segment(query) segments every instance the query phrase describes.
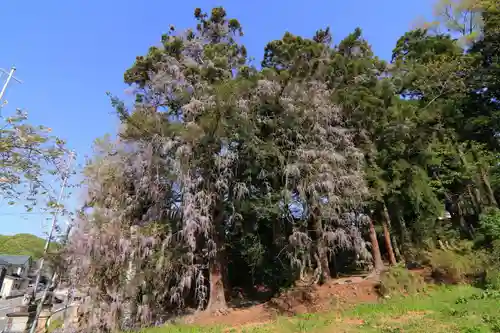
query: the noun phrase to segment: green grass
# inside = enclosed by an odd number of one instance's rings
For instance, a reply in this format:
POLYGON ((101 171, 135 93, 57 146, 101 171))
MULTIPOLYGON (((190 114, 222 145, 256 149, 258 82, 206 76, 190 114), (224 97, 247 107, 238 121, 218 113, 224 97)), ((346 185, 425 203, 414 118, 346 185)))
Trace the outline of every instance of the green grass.
POLYGON ((184 326, 178 325, 172 325, 143 330, 142 333, 186 333, 205 332, 209 333, 228 332, 265 332, 280 333, 303 332, 344 332, 348 333, 367 332, 397 333, 402 332, 451 333, 449 332, 473 333, 500 332, 500 292, 488 292, 469 286, 455 286, 453 287, 434 287, 426 293, 402 298, 393 298, 378 304, 363 304, 340 313, 316 314, 310 314, 289 318, 279 318, 272 323, 265 325, 241 328, 184 326))

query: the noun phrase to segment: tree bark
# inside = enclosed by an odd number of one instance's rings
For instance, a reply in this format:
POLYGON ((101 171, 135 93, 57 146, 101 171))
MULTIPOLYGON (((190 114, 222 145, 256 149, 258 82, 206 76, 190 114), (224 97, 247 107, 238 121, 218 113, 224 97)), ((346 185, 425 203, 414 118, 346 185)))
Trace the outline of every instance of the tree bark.
POLYGON ((456 203, 458 219, 459 219, 460 226, 465 233, 466 233, 470 240, 474 238, 474 235, 470 227, 470 225, 465 219, 462 207, 462 204, 458 199, 456 203))
POLYGON ((395 234, 391 234, 391 240, 393 245, 394 251, 395 257, 396 255, 396 260, 399 262, 404 261, 403 257, 401 253, 401 251, 399 247, 397 239, 394 235, 395 234))
POLYGON ((330 276, 335 277, 333 278, 338 278, 338 274, 339 274, 337 267, 337 259, 335 253, 332 256, 332 258, 331 262, 333 265, 333 274, 331 270, 330 272, 330 276))
POLYGON ((495 196, 489 180, 489 177, 484 170, 481 170, 481 175, 488 197, 489 200, 491 205, 493 205, 497 207, 499 207, 498 203, 495 196))
POLYGON ((383 209, 383 213, 382 226, 384 227, 384 231, 385 247, 387 251, 387 253, 389 257, 389 263, 393 266, 397 264, 396 257, 394 254, 394 251, 392 247, 391 236, 391 232, 389 229, 390 222, 389 213, 388 214, 387 209, 384 204, 383 209))
MULTIPOLYGON (((135 260, 135 253, 131 253, 128 264, 128 268, 126 274, 127 292, 125 304, 124 309, 122 316, 122 324, 121 328, 127 330, 132 328, 134 324, 132 318, 135 316, 137 308, 134 299, 136 296, 134 288, 130 285, 136 276, 137 272, 137 266, 135 260)), ((137 242, 138 230, 138 226, 130 226, 130 237, 133 242, 137 242)))
POLYGON ((481 200, 479 191, 477 188, 471 189, 471 186, 467 186, 467 190, 471 199, 472 203, 474 207, 475 212, 478 216, 480 215, 482 211, 481 206, 481 200))
POLYGON ((369 228, 370 234, 370 239, 372 246, 372 254, 374 266, 375 271, 380 272, 383 270, 384 266, 381 255, 378 241, 377 236, 373 222, 370 216, 369 228))
POLYGON ((403 218, 399 218, 398 220, 400 232, 399 237, 400 241, 401 241, 399 245, 401 250, 402 250, 402 256, 403 260, 406 260, 406 257, 404 255, 409 248, 409 240, 410 238, 408 230, 405 222, 403 218))
POLYGON ((318 207, 313 207, 308 220, 308 228, 313 245, 313 258, 316 258, 316 265, 320 268, 321 272, 319 278, 319 282, 323 283, 331 278, 331 274, 329 264, 327 249, 322 239, 322 224, 320 216, 320 211, 318 207))
POLYGON ((386 250, 388 254, 390 265, 396 265, 397 263, 393 249, 391 239, 390 233, 388 225, 386 221, 383 221, 384 236, 386 248, 386 250))
POLYGON ((396 265, 397 263, 393 248, 392 246, 390 230, 390 217, 386 206, 385 203, 382 203, 383 222, 383 226, 385 242, 386 248, 389 258, 390 265, 396 265))
POLYGON ((331 272, 330 270, 328 257, 326 249, 322 248, 323 247, 318 247, 318 251, 317 251, 319 258, 321 270, 320 283, 323 283, 327 281, 331 278, 331 272))
POLYGON ((217 254, 217 256, 209 263, 209 277, 210 289, 209 302, 207 307, 207 311, 212 312, 216 312, 225 311, 227 308, 227 304, 225 296, 224 280, 223 275, 223 268, 217 254))
POLYGON ((224 213, 222 200, 219 199, 214 210, 213 219, 213 237, 216 247, 216 252, 209 260, 209 283, 210 287, 209 300, 207 307, 207 311, 212 312, 220 312, 228 309, 225 292, 226 284, 226 266, 225 268, 226 257, 224 239, 224 213))

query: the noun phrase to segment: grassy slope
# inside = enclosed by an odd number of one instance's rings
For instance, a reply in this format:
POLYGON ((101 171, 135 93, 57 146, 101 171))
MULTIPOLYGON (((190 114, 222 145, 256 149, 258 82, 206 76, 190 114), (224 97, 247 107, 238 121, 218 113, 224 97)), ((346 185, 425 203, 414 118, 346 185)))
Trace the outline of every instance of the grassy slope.
POLYGON ((0 235, 0 254, 23 255, 30 255, 35 258, 40 258, 43 252, 45 240, 33 235, 29 234, 19 234, 11 236, 0 235))
POLYGON ((310 314, 292 318, 280 318, 271 324, 237 329, 219 327, 167 326, 144 330, 143 333, 232 332, 270 332, 274 333, 303 332, 344 332, 348 333, 367 332, 398 333, 403 332, 416 332, 448 333, 452 332, 475 333, 500 332, 500 292, 486 298, 484 291, 468 286, 435 287, 426 294, 390 300, 380 304, 365 304, 341 313, 317 314, 310 314))

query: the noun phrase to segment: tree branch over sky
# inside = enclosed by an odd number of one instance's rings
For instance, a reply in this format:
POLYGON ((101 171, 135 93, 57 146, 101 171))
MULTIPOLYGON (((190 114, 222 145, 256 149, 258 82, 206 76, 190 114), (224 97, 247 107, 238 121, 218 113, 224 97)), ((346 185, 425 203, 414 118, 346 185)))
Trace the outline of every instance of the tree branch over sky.
POLYGON ((64 142, 51 134, 51 128, 44 126, 34 126, 28 123, 28 114, 18 108, 13 116, 1 117, 0 138, 0 194, 10 205, 24 203, 29 211, 42 199, 48 203, 55 200, 56 192, 51 185, 55 175, 56 180, 65 172, 64 167, 66 150, 64 142))

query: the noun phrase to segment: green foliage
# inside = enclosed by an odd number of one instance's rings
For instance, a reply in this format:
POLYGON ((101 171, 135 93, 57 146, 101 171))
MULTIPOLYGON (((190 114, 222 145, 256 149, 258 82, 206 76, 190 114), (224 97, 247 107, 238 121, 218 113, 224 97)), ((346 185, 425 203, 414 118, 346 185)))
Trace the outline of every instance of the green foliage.
POLYGON ((21 255, 29 255, 33 257, 33 259, 38 259, 42 257, 45 244, 45 240, 31 234, 17 234, 12 236, 0 235, 0 254, 21 255))
POLYGON ((482 1, 478 0, 440 0, 435 7, 435 12, 442 20, 443 25, 449 30, 447 31, 457 32, 469 42, 478 39, 481 35, 484 22, 481 14, 483 5, 482 1))
POLYGON ((414 294, 425 290, 425 283, 422 276, 412 272, 402 266, 393 266, 386 271, 382 273, 381 278, 379 290, 382 296, 392 296, 404 293, 405 294, 414 294))
POLYGON ((500 270, 496 267, 491 267, 493 268, 486 269, 485 276, 485 284, 486 288, 494 290, 500 290, 500 270))
POLYGON ((484 256, 477 252, 464 252, 452 250, 445 250, 437 249, 430 252, 428 255, 429 264, 432 269, 433 276, 437 281, 445 283, 460 283, 473 281, 484 272, 486 261, 484 256))
POLYGON ((500 290, 500 239, 495 239, 497 240, 492 241, 488 249, 487 254, 487 259, 485 273, 485 287, 491 289, 500 290))
POLYGON ((23 202, 27 210, 32 210, 34 205, 38 204, 41 199, 43 204, 49 203, 55 196, 48 184, 51 180, 58 180, 66 171, 61 169, 61 159, 65 157, 66 152, 64 141, 50 134, 52 130, 45 126, 33 126, 27 122, 28 118, 27 113, 18 109, 14 115, 1 118, 0 133, 0 153, 3 157, 0 161, 0 195, 3 199, 8 200, 9 205, 14 205, 23 202))
POLYGON ((500 209, 496 208, 492 208, 483 213, 480 217, 479 224, 480 222, 480 227, 478 231, 478 237, 480 237, 479 242, 484 242, 491 243, 500 240, 500 209))

